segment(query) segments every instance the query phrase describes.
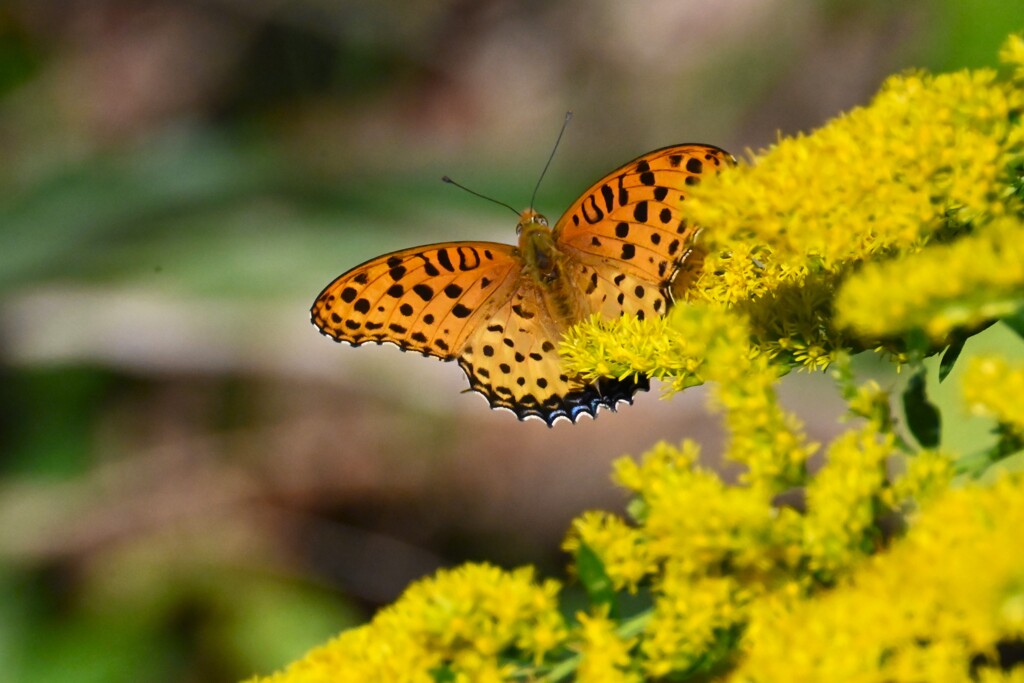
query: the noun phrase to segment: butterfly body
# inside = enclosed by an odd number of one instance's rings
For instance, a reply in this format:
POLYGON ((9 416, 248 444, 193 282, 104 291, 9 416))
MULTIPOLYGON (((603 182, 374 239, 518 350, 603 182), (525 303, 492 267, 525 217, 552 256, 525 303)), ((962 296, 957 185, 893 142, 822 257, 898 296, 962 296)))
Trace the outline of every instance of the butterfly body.
POLYGON ((450 242, 402 250, 367 261, 338 277, 319 294, 311 310, 312 321, 324 334, 355 346, 366 342, 393 343, 403 349, 458 362, 474 390, 484 395, 492 406, 510 409, 521 419, 538 416, 550 425, 563 416, 574 422, 582 414, 595 415, 600 405, 613 409, 620 400, 630 402, 635 392, 649 387, 643 376, 585 382, 564 372, 556 349, 566 329, 596 313, 604 317, 663 315, 673 303, 672 286, 683 265, 697 229, 686 222, 681 210, 687 187, 698 181, 701 174, 733 162, 731 155, 715 147, 693 144, 672 146, 646 154, 605 176, 580 197, 552 228, 544 216, 529 207, 519 215, 517 246, 488 242, 450 242))
POLYGON ((540 294, 551 321, 561 331, 582 320, 586 313, 586 309, 573 282, 566 273, 566 256, 560 249, 546 218, 530 207, 521 213, 517 229, 519 236, 518 254, 523 260, 523 275, 540 294))

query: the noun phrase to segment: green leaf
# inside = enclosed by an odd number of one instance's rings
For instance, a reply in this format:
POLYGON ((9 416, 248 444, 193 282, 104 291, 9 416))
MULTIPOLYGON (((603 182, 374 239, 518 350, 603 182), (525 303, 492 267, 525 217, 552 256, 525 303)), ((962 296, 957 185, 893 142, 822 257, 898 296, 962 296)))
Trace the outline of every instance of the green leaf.
POLYGON ((962 337, 955 337, 946 349, 942 356, 940 361, 938 378, 940 383, 947 377, 952 370, 962 351, 966 342, 966 338, 962 337))
POLYGON ((581 582, 594 606, 609 605, 609 615, 613 617, 616 609, 614 588, 601 559, 588 545, 582 542, 576 553, 576 564, 577 572, 581 582))
POLYGON ((938 446, 941 427, 941 416, 937 408, 928 400, 925 385, 925 371, 923 367, 911 377, 907 387, 903 393, 903 406, 908 428, 914 437, 922 447, 931 448, 938 446))
POLYGON ((990 468, 981 479, 990 483, 994 483, 998 478, 1007 474, 1018 474, 1024 472, 1024 451, 1019 450, 1004 458, 990 468))
POLYGON ((959 357, 968 339, 983 332, 996 323, 998 321, 993 319, 975 326, 968 330, 957 330, 949 337, 949 344, 944 352, 940 362, 939 377, 941 383, 952 370, 954 365, 959 357))
POLYGON ((1024 340, 1024 307, 1017 310, 1014 314, 1004 317, 1000 320, 1024 340))
POLYGON ((962 457, 956 463, 956 470, 960 478, 974 479, 987 483, 993 483, 998 477, 1003 476, 1007 473, 1015 473, 1024 471, 1024 438, 999 425, 994 431, 999 437, 999 441, 989 448, 962 457))
POLYGON ((456 676, 449 665, 443 663, 443 665, 433 668, 430 672, 432 678, 435 683, 451 683, 456 680, 456 676))

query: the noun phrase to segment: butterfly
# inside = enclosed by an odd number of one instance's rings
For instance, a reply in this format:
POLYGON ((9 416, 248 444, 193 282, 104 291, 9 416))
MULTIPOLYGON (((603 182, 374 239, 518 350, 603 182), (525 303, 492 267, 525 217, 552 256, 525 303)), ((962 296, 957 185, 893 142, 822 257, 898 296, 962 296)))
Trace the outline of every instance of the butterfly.
POLYGON ((374 258, 340 275, 318 295, 310 311, 313 324, 326 336, 351 345, 386 342, 446 361, 456 360, 467 376, 471 389, 483 395, 492 407, 509 409, 521 420, 536 416, 551 426, 561 417, 575 422, 580 415, 596 416, 599 406, 614 410, 620 401, 631 403, 635 392, 650 388, 646 377, 584 381, 565 372, 556 349, 566 329, 596 313, 604 317, 664 315, 673 304, 673 284, 678 292, 681 278, 692 277, 693 240, 698 228, 687 221, 682 208, 688 191, 704 175, 736 162, 728 152, 708 144, 681 144, 650 151, 604 176, 578 198, 551 229, 546 218, 531 207, 519 214, 517 245, 476 241, 448 242, 400 250, 374 258))

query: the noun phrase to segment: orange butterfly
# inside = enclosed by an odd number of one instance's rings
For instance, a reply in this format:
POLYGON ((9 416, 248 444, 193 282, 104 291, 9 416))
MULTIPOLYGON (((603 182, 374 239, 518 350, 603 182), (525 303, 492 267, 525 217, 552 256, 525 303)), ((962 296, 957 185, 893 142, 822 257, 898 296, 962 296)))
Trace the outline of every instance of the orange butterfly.
POLYGON ((333 340, 357 346, 365 342, 388 343, 447 361, 457 360, 474 390, 484 395, 492 407, 510 409, 521 419, 538 416, 550 426, 563 417, 575 422, 581 414, 595 415, 600 405, 614 410, 619 401, 631 402, 636 391, 649 389, 647 378, 587 382, 564 373, 556 347, 564 331, 594 313, 607 317, 663 315, 673 303, 672 286, 691 247, 697 228, 686 221, 682 209, 688 187, 700 182, 701 175, 736 162, 730 154, 714 146, 684 143, 649 152, 603 177, 582 195, 551 229, 546 218, 530 207, 519 214, 517 246, 488 242, 450 242, 406 249, 372 259, 339 276, 320 293, 311 309, 312 323, 333 340))

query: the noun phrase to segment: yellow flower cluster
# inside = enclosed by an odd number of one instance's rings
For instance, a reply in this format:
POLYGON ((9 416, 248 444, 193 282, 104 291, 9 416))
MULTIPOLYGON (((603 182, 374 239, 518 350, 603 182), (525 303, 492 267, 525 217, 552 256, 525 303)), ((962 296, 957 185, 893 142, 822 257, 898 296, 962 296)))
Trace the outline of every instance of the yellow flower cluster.
POLYGON ((896 510, 907 501, 926 502, 945 491, 952 483, 955 473, 954 462, 955 456, 945 452, 928 449, 919 452, 913 457, 907 460, 905 471, 894 480, 890 489, 884 493, 883 498, 886 504, 896 510))
POLYGON ((630 526, 618 516, 604 511, 589 511, 574 520, 570 532, 562 547, 575 556, 583 545, 591 549, 600 549, 600 555, 604 570, 614 589, 618 591, 625 590, 635 594, 641 582, 657 568, 648 550, 645 536, 637 529, 630 526))
POLYGON ((738 166, 709 179, 696 190, 688 209, 696 222, 705 226, 712 252, 698 289, 707 300, 732 303, 803 278, 814 271, 836 271, 880 252, 918 248, 938 230, 960 227, 984 217, 1004 215, 1008 166, 1021 154, 1024 133, 1010 115, 1024 104, 1024 92, 998 79, 994 70, 973 70, 941 75, 909 74, 890 78, 869 106, 852 110, 811 135, 781 140, 751 166, 738 166), (737 255, 735 247, 755 242, 770 249, 737 255), (719 268, 731 274, 748 273, 728 283, 714 274, 719 268))
POLYGON ((633 661, 629 651, 635 646, 635 638, 623 638, 618 631, 618 624, 603 613, 593 615, 579 614, 578 642, 576 648, 580 654, 580 662, 575 673, 576 683, 638 683, 642 680, 639 673, 632 667, 633 661))
POLYGON ((777 512, 771 502, 772 492, 764 487, 730 486, 724 483, 715 471, 698 466, 699 448, 693 441, 685 441, 679 449, 662 442, 644 455, 640 463, 624 457, 615 463, 615 478, 619 484, 635 492, 643 505, 635 511, 641 523, 649 558, 660 565, 671 564, 694 575, 715 571, 724 564, 753 572, 770 569, 775 553, 772 548, 779 545, 777 512))
POLYGON ((484 564, 467 564, 412 584, 397 602, 378 613, 368 625, 342 633, 338 638, 314 650, 277 675, 256 679, 253 683, 322 683, 336 681, 434 683, 436 675, 447 671, 445 680, 464 683, 508 680, 516 671, 516 666, 500 659, 511 649, 520 652, 524 659, 540 662, 548 652, 563 645, 568 633, 557 604, 558 583, 550 580, 537 584, 531 567, 509 572, 484 564))
POLYGON ((752 609, 752 622, 748 631, 744 659, 726 680, 745 683, 765 681, 848 681, 897 683, 981 680, 998 681, 1019 680, 1024 668, 1019 665, 1011 672, 1001 673, 1000 646, 1020 642, 1024 635, 1024 550, 1020 536, 1024 523, 1024 479, 1006 479, 989 488, 975 487, 950 490, 927 507, 913 522, 907 537, 887 551, 872 558, 833 591, 804 600, 766 601, 752 609))
POLYGON ((677 307, 668 317, 640 320, 629 316, 611 320, 596 316, 568 331, 561 342, 559 350, 565 370, 589 381, 604 376, 622 378, 642 374, 669 382, 674 391, 703 383, 706 379, 706 353, 709 348, 719 345, 742 350, 748 348, 745 328, 736 316, 720 308, 677 307))
POLYGON ((894 453, 892 434, 877 431, 876 425, 870 423, 861 429, 845 432, 829 446, 826 464, 807 486, 807 514, 802 527, 804 551, 811 571, 826 578, 834 575, 873 549, 864 545, 870 542, 883 489, 886 483, 886 462, 894 453))
POLYGON ((747 619, 747 606, 751 593, 732 576, 711 576, 697 577, 673 562, 667 566, 658 583, 658 591, 653 613, 645 628, 641 645, 645 672, 652 679, 658 680, 674 672, 690 672, 701 666, 713 666, 736 642, 740 629, 747 619))
POLYGON ((615 462, 616 480, 639 495, 631 509, 639 524, 635 527, 609 514, 588 513, 577 519, 566 545, 571 549, 583 541, 597 555, 614 584, 634 590, 641 580, 650 580, 655 605, 641 632, 640 650, 645 674, 653 678, 714 663, 715 653, 726 653, 745 620, 747 603, 769 583, 778 563, 799 557, 799 549, 791 550, 788 545, 798 538, 796 513, 778 510, 772 505, 771 494, 764 487, 728 486, 714 472, 696 465, 700 449, 688 440, 678 449, 662 443, 643 456, 641 463, 625 457, 615 462), (643 548, 635 565, 621 551, 628 547, 643 548))
POLYGON ((724 411, 730 435, 726 456, 747 466, 745 481, 762 483, 774 489, 783 488, 802 478, 806 459, 814 452, 814 446, 807 443, 799 420, 779 407, 774 387, 779 372, 768 358, 749 346, 750 330, 743 317, 717 306, 695 304, 675 308, 664 318, 641 320, 625 317, 614 320, 594 319, 569 331, 560 348, 564 366, 571 372, 590 378, 606 375, 620 378, 641 373, 670 382, 670 390, 677 390, 707 381, 713 382, 714 404, 724 411))
MULTIPOLYGON (((913 324, 929 313, 914 307, 928 296, 917 289, 924 282, 926 292, 947 288, 948 304, 978 279, 1001 294, 1021 286, 1018 247, 1003 255, 989 246, 979 262, 957 261, 955 275, 937 265, 944 257, 939 253, 916 269, 902 260, 865 271, 871 283, 854 284, 861 276, 849 273, 862 262, 932 250, 929 243, 946 241, 1017 210, 1012 194, 1013 174, 1024 154, 1024 129, 1016 115, 1024 105, 1022 39, 1014 35, 1002 50, 1002 58, 1017 75, 1016 82, 1000 80, 994 70, 975 70, 934 76, 920 73, 891 77, 869 106, 853 110, 810 135, 784 139, 749 163, 733 167, 695 187, 687 212, 701 226, 709 255, 688 299, 737 308, 749 316, 757 349, 771 357, 810 369, 827 365, 837 349, 873 346, 872 338, 859 343, 831 321, 836 288, 848 277, 851 281, 841 310, 858 332, 875 335, 888 331, 903 310, 914 313, 913 324), (862 328, 861 320, 877 316, 889 325, 880 329, 862 328)), ((1013 243, 1024 243, 1018 222, 1010 220, 989 241, 1016 234, 1013 243)), ((956 322, 954 310, 943 311, 954 317, 934 324, 937 332, 956 322)), ((999 314, 999 310, 976 310, 977 316, 999 314)), ((970 250, 966 245, 955 253, 958 258, 970 250)))
POLYGON ((1000 51, 1000 61, 1008 67, 1011 71, 1011 79, 1020 87, 1024 87, 1024 36, 1017 34, 1012 34, 1008 39, 1000 51))
MULTIPOLYGON (((750 327, 740 317, 732 320, 733 334, 706 349, 706 377, 712 384, 711 392, 712 406, 724 412, 726 426, 729 436, 724 456, 747 467, 741 476, 744 482, 780 491, 804 480, 806 460, 816 451, 816 445, 808 443, 801 421, 795 415, 784 410, 779 403, 775 387, 780 369, 765 355, 757 353, 749 347, 750 327)), ((699 308, 682 309, 672 315, 674 319, 686 320, 692 328, 705 324, 699 308)))
POLYGON ((974 233, 950 244, 934 245, 918 253, 894 260, 868 264, 841 288, 836 299, 836 317, 839 324, 853 328, 859 336, 868 339, 899 336, 916 329, 923 330, 933 341, 940 342, 955 329, 968 330, 1014 312, 1024 306, 1024 222, 1015 217, 1004 217, 975 229, 974 233))
POLYGON ((1015 432, 1019 437, 1024 437, 1024 365, 1008 363, 1004 358, 989 355, 973 358, 967 367, 963 380, 963 395, 971 411, 977 414, 995 417, 999 422, 1015 432))
MULTIPOLYGON (((968 334, 989 322, 1024 308, 1024 224, 1018 186, 1024 184, 1024 88, 1019 81, 1000 80, 993 70, 974 70, 942 75, 910 74, 891 78, 869 106, 845 114, 811 135, 782 140, 750 164, 728 169, 695 187, 688 210, 707 241, 704 271, 687 294, 689 301, 661 320, 588 321, 567 334, 561 350, 568 369, 588 379, 643 374, 669 382, 675 391, 710 380, 730 385, 724 369, 733 368, 733 375, 752 373, 769 383, 791 366, 820 370, 848 352, 883 346, 903 358, 904 347, 892 343, 919 329, 938 345, 954 332, 968 334), (733 355, 732 364, 710 358, 716 348, 733 355)), ((737 453, 770 433, 794 438, 799 453, 800 424, 787 424, 781 431, 766 418, 763 430, 729 424, 737 453)), ((749 404, 758 393, 751 381, 752 394, 717 396, 728 418, 771 415, 749 404), (746 405, 746 412, 733 411, 730 400, 746 405)), ((1003 47, 1002 56, 1011 69, 1024 70, 1022 39, 1016 35, 1003 47)), ((791 463, 799 469, 806 453, 791 463)))
POLYGON ((699 445, 686 440, 679 449, 661 442, 638 461, 626 457, 615 462, 615 480, 637 496, 629 508, 635 525, 608 513, 589 512, 576 520, 566 547, 576 550, 582 542, 599 558, 615 588, 633 591, 648 583, 655 603, 639 644, 645 673, 654 678, 712 666, 735 646, 754 606, 767 602, 778 608, 801 595, 842 579, 886 542, 879 529, 880 518, 907 506, 908 501, 926 501, 944 492, 953 478, 952 459, 940 452, 926 451, 906 460, 904 474, 890 479, 886 469, 899 458, 887 411, 874 409, 884 395, 872 382, 851 393, 865 405, 866 423, 837 437, 826 450, 824 464, 813 477, 805 473, 801 481, 803 503, 781 504, 771 479, 757 479, 734 485, 725 484, 716 472, 699 466, 699 445))

